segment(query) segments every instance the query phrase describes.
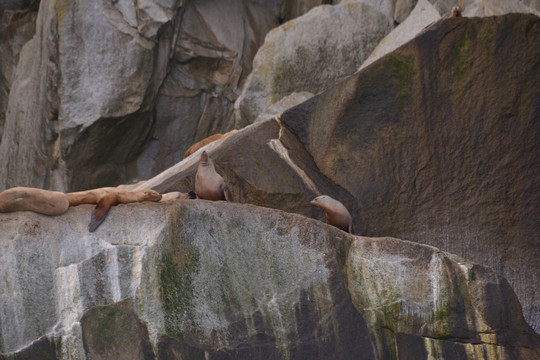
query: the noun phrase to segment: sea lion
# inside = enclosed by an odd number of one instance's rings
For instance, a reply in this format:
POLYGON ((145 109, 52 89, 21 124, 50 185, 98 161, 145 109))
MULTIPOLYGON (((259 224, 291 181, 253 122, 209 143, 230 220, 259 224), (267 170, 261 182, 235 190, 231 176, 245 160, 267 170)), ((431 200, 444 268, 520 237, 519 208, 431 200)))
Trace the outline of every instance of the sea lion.
POLYGON ((38 213, 48 215, 60 215, 67 211, 69 204, 66 194, 59 192, 27 187, 13 187, 0 193, 0 212, 32 211, 38 213))
POLYGON ((458 6, 453 7, 451 10, 451 12, 449 17, 453 18, 456 17, 462 17, 463 5, 463 0, 459 0, 458 5, 458 6))
POLYGON ((349 233, 354 234, 354 230, 352 222, 352 218, 349 212, 345 206, 340 202, 334 199, 327 195, 321 195, 312 200, 310 203, 312 206, 319 207, 325 210, 327 223, 349 233))
POLYGON ((216 172, 213 161, 208 155, 206 151, 203 151, 201 155, 200 160, 195 178, 195 192, 198 198, 217 201, 218 200, 223 200, 230 201, 230 196, 228 188, 222 176, 216 172))
POLYGON ((91 220, 89 226, 89 231, 92 232, 96 230, 105 219, 111 206, 136 202, 151 201, 156 202, 161 200, 162 195, 155 191, 149 189, 134 191, 129 191, 113 187, 105 187, 85 191, 69 193, 66 194, 70 206, 76 206, 82 204, 97 204, 91 216, 91 220))
POLYGON ((162 197, 160 201, 161 203, 166 202, 174 201, 176 200, 189 199, 190 197, 190 195, 186 193, 178 192, 170 192, 168 193, 162 194, 162 197))
POLYGON ((198 142, 192 145, 185 153, 183 157, 183 159, 184 159, 192 154, 204 146, 210 143, 218 140, 231 134, 235 134, 238 130, 235 129, 230 131, 225 134, 218 133, 201 140, 198 142))

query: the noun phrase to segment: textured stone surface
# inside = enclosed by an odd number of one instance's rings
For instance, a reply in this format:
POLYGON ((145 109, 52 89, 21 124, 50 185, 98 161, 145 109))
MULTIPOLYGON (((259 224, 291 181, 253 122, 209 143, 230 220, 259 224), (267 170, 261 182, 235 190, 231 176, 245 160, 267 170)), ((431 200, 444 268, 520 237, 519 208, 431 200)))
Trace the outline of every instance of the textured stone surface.
POLYGON ((383 39, 361 66, 360 69, 365 67, 409 41, 416 36, 427 26, 442 18, 438 12, 431 4, 428 0, 419 0, 413 10, 407 18, 389 34, 383 39))
POLYGON ((132 299, 128 299, 111 305, 102 306, 91 308, 85 312, 80 321, 82 330, 82 338, 84 347, 86 350, 86 358, 89 360, 111 359, 126 360, 151 360, 155 359, 149 338, 148 331, 145 324, 139 319, 133 308, 132 299))
MULTIPOLYGON (((504 354, 506 350, 502 350, 500 344, 518 343, 523 345, 534 343, 538 337, 531 334, 520 312, 520 306, 516 298, 507 298, 503 295, 512 291, 506 280, 497 277, 493 271, 474 264, 467 263, 458 257, 444 253, 437 249, 390 238, 365 239, 353 242, 347 260, 349 289, 354 303, 376 335, 379 358, 400 358, 401 352, 405 356, 411 356, 407 346, 415 341, 408 336, 413 335, 432 340, 434 344, 448 339, 449 348, 442 347, 437 355, 445 359, 456 359, 454 347, 464 351, 469 355, 462 358, 475 358, 474 353, 491 352, 504 354), (507 309, 517 309, 518 315, 510 314, 507 309), (488 302, 481 301, 484 297, 488 302)), ((535 352, 528 349, 515 350, 516 359, 534 358, 535 352)), ((429 341, 422 346, 424 352, 428 347, 429 341)))
POLYGON ((242 90, 242 94, 235 103, 235 119, 237 128, 251 123, 271 105, 294 92, 305 91, 318 94, 337 80, 353 73, 371 52, 379 41, 392 29, 392 19, 371 7, 362 3, 353 2, 332 6, 319 6, 302 16, 284 24, 268 33, 264 44, 259 50, 254 60, 254 68, 242 90))
POLYGON ((391 236, 427 243, 493 268, 508 279, 523 305, 525 317, 536 330, 540 330, 539 293, 540 257, 538 212, 540 201, 538 187, 540 152, 539 121, 540 75, 538 71, 540 20, 537 16, 516 14, 490 18, 450 19, 437 24, 407 44, 331 89, 284 113, 280 119, 305 145, 321 172, 351 193, 357 199, 363 224, 363 234, 369 236, 391 236))
POLYGON ((532 13, 540 17, 540 3, 535 3, 524 0, 472 0, 465 3, 463 12, 463 16, 471 17, 478 16, 493 16, 511 13, 532 13))
POLYGON ((534 359, 540 355, 540 339, 523 321, 516 297, 505 281, 492 271, 429 247, 393 239, 356 237, 315 220, 253 205, 197 200, 182 200, 165 204, 152 203, 120 205, 113 208, 105 223, 94 233, 86 232, 92 206, 81 205, 56 218, 25 212, 0 215, 0 297, 0 358, 57 359, 102 359, 106 358, 159 359, 195 358, 200 359, 356 359, 375 359, 398 350, 403 358, 416 354, 441 351, 445 354, 455 348, 473 351, 490 350, 487 359, 515 359, 507 354, 518 354, 521 359, 534 359))
MULTIPOLYGON (((325 216, 323 210, 312 207, 309 202, 315 197, 321 194, 326 194, 338 199, 354 214, 358 214, 357 207, 353 198, 349 193, 335 184, 319 172, 310 155, 296 137, 287 130, 282 128, 277 120, 271 119, 252 125, 204 147, 214 161, 217 172, 222 175, 230 190, 234 202, 248 203, 288 211, 323 220, 325 216)), ((202 149, 150 180, 128 187, 135 190, 151 188, 163 193, 177 191, 186 193, 194 189, 194 178, 202 149)), ((360 216, 353 216, 354 226, 358 233, 361 233, 362 225, 360 216)))
MULTIPOLYGON (((185 150, 194 142, 214 132, 231 128, 230 110, 251 67, 251 61, 265 34, 278 20, 271 9, 256 2, 246 1, 215 2, 202 0, 185 2, 177 1, 113 2, 55 1, 43 0, 39 13, 36 35, 20 55, 21 70, 14 75, 12 90, 3 83, 0 110, 7 106, 5 132, 0 149, 0 188, 23 185, 60 190, 77 190, 120 183, 132 178, 149 177, 180 160, 185 150)), ((15 52, 10 61, 16 61, 15 52)))
MULTIPOLYGON (((201 1, 187 2, 176 21, 177 28, 164 35, 176 41, 166 77, 157 98, 155 128, 152 134, 153 140, 148 150, 148 155, 141 158, 139 168, 150 168, 149 177, 166 169, 182 159, 184 153, 193 143, 217 132, 225 133, 233 127, 229 120, 234 102, 239 95, 246 78, 251 70, 252 59, 262 42, 267 31, 278 24, 277 17, 266 7, 250 1, 233 0, 220 2, 210 1, 201 1)), ((140 169, 138 173, 149 170, 140 169)))
POLYGON ((15 71, 18 61, 19 54, 22 47, 35 33, 35 24, 37 13, 34 8, 24 8, 20 9, 21 5, 17 6, 7 3, 4 8, 0 4, 0 142, 1 142, 9 94, 15 71))

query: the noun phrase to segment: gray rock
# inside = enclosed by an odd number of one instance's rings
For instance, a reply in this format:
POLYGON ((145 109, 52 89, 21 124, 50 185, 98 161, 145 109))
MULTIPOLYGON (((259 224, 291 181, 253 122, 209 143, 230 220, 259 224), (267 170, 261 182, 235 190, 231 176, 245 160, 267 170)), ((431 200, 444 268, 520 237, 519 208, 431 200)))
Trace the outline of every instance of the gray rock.
POLYGON ((527 5, 526 1, 514 0, 473 0, 464 3, 463 16, 471 17, 480 16, 493 16, 502 15, 510 13, 531 13, 540 16, 540 8, 538 3, 531 3, 527 5))
MULTIPOLYGON (((194 179, 201 153, 204 149, 214 161, 218 172, 223 176, 231 192, 233 201, 278 209, 324 220, 324 211, 312 207, 309 202, 315 197, 321 194, 327 194, 339 200, 356 215, 358 209, 352 196, 319 172, 311 156, 293 134, 286 129, 274 118, 254 124, 224 138, 212 142, 165 171, 146 181, 130 186, 131 191, 150 188, 162 193, 179 191, 185 193, 194 190, 194 179)), ((361 234, 362 225, 360 216, 353 216, 355 229, 361 234)))
POLYGON ((371 54, 361 66, 360 69, 365 67, 385 55, 396 49, 416 36, 427 26, 433 23, 441 18, 440 14, 436 10, 428 0, 419 0, 414 9, 406 19, 405 21, 398 26, 389 34, 383 39, 371 54))
MULTIPOLYGON (((267 31, 277 25, 277 18, 268 8, 258 4, 239 0, 221 2, 209 1, 188 2, 177 20, 177 28, 170 34, 166 35, 176 40, 167 76, 158 95, 156 105, 156 120, 152 136, 154 143, 148 150, 153 153, 153 161, 145 162, 145 167, 150 167, 152 176, 160 173, 181 160, 186 150, 194 143, 215 133, 224 133, 232 129, 234 124, 230 120, 233 106, 251 69, 252 60, 267 31)), ((146 153, 142 157, 148 158, 146 153)))
MULTIPOLYGON (((22 53, 20 74, 15 75, 7 107, 5 131, 0 149, 0 189, 23 185, 66 191, 117 184, 135 178, 152 176, 180 160, 185 150, 195 141, 217 131, 233 128, 229 119, 233 104, 251 68, 251 61, 266 32, 278 22, 268 7, 249 1, 212 2, 203 0, 186 2, 158 0, 133 3, 127 0, 81 4, 76 1, 57 8, 50 0, 41 1, 37 33, 22 53), (35 60, 38 53, 41 62, 35 60)), ((0 97, 0 108, 5 101, 8 88, 3 87, 4 97, 0 97)))
POLYGON ((283 113, 280 119, 285 127, 298 136, 322 173, 352 194, 357 200, 363 224, 363 234, 369 236, 392 236, 427 243, 492 268, 507 279, 520 298, 526 320, 539 332, 540 278, 540 248, 536 234, 540 233, 540 223, 535 220, 539 211, 540 193, 536 179, 540 178, 540 145, 536 130, 539 125, 540 73, 536 70, 540 51, 540 18, 533 15, 511 14, 497 17, 447 19, 434 25, 414 39, 329 90, 283 113))
POLYGON ((1 143, 9 94, 21 49, 26 42, 31 39, 35 32, 35 23, 37 16, 37 12, 28 9, 14 10, 2 9, 0 6, 0 141, 1 143))
POLYGON ((389 17, 393 18, 394 16, 396 4, 400 0, 340 0, 333 3, 345 4, 343 3, 356 2, 363 3, 370 6, 389 17))
POLYGON ((395 11, 393 15, 394 20, 398 23, 402 23, 407 18, 414 8, 418 0, 396 0, 395 9, 395 11))
POLYGON ((315 220, 298 215, 250 205, 196 200, 181 200, 165 204, 153 203, 119 205, 113 207, 105 223, 93 234, 86 230, 93 206, 83 205, 71 208, 60 217, 49 217, 27 212, 0 214, 0 298, 0 358, 38 358, 42 351, 45 359, 121 358, 152 359, 159 348, 159 359, 196 358, 223 359, 351 359, 362 353, 365 359, 376 359, 399 350, 401 358, 412 358, 418 349, 448 355, 449 349, 458 348, 472 353, 487 351, 492 359, 534 359, 540 355, 539 339, 521 318, 519 303, 505 281, 490 270, 426 246, 397 240, 356 237, 315 220))
POLYGON ((271 105, 294 92, 307 91, 313 93, 319 93, 338 80, 353 73, 378 43, 392 28, 392 19, 369 6, 362 3, 352 2, 341 5, 316 7, 306 14, 275 29, 268 33, 263 46, 259 50, 254 60, 254 70, 250 75, 240 97, 235 104, 235 120, 238 127, 251 123, 271 105))

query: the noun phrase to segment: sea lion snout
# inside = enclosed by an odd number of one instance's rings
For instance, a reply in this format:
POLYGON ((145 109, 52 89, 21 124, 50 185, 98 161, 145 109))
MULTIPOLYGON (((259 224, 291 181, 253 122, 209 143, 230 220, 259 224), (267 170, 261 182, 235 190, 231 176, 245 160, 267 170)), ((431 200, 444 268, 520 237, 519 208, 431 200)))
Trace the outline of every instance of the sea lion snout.
POLYGON ((208 160, 208 155, 206 151, 203 151, 201 154, 200 161, 205 162, 209 161, 208 160))
POLYGON ((162 196, 163 195, 158 192, 153 190, 144 190, 144 197, 146 200, 147 201, 152 201, 156 202, 161 200, 162 196))

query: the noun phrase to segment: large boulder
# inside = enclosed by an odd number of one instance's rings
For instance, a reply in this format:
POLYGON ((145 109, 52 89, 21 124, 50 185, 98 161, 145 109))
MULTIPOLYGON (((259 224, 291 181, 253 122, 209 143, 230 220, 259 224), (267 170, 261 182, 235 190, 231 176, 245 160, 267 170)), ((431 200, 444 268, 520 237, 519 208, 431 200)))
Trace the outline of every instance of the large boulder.
POLYGON ((264 113, 273 104, 292 93, 304 91, 316 94, 324 90, 333 83, 355 72, 383 37, 390 32, 393 27, 392 19, 368 5, 356 2, 352 2, 331 6, 319 6, 302 16, 286 23, 268 33, 263 46, 259 50, 254 60, 254 67, 235 105, 235 121, 238 128, 256 121, 258 116, 264 113))
POLYGON ((91 184, 102 185, 122 177, 123 165, 130 160, 145 141, 151 127, 151 102, 164 71, 159 72, 159 58, 164 55, 158 51, 168 47, 159 47, 155 37, 158 29, 171 20, 175 12, 174 4, 167 7, 148 2, 135 9, 127 9, 123 1, 114 3, 63 1, 41 1, 35 36, 23 48, 9 97, 5 128, 0 149, 0 188, 20 185, 65 190, 71 187, 85 187, 91 184))
POLYGON ((107 219, 95 233, 86 231, 93 206, 81 205, 56 218, 27 212, 0 214, 0 359, 7 359, 172 359, 350 359, 409 358, 428 353, 447 358, 452 354, 485 354, 487 359, 536 359, 540 354, 540 338, 524 322, 517 299, 505 280, 490 270, 429 247, 395 239, 356 237, 315 220, 303 216, 251 205, 199 200, 181 200, 176 202, 120 205, 112 208, 107 219))
POLYGON ((540 317, 540 266, 539 221, 540 192, 538 188, 540 153, 539 121, 540 75, 538 68, 540 53, 540 18, 532 15, 511 14, 499 17, 447 19, 432 26, 413 40, 327 91, 284 113, 281 117, 284 126, 298 136, 322 173, 353 195, 358 203, 364 234, 370 236, 391 236, 427 243, 493 268, 508 279, 523 305, 526 319, 540 332, 540 317))

